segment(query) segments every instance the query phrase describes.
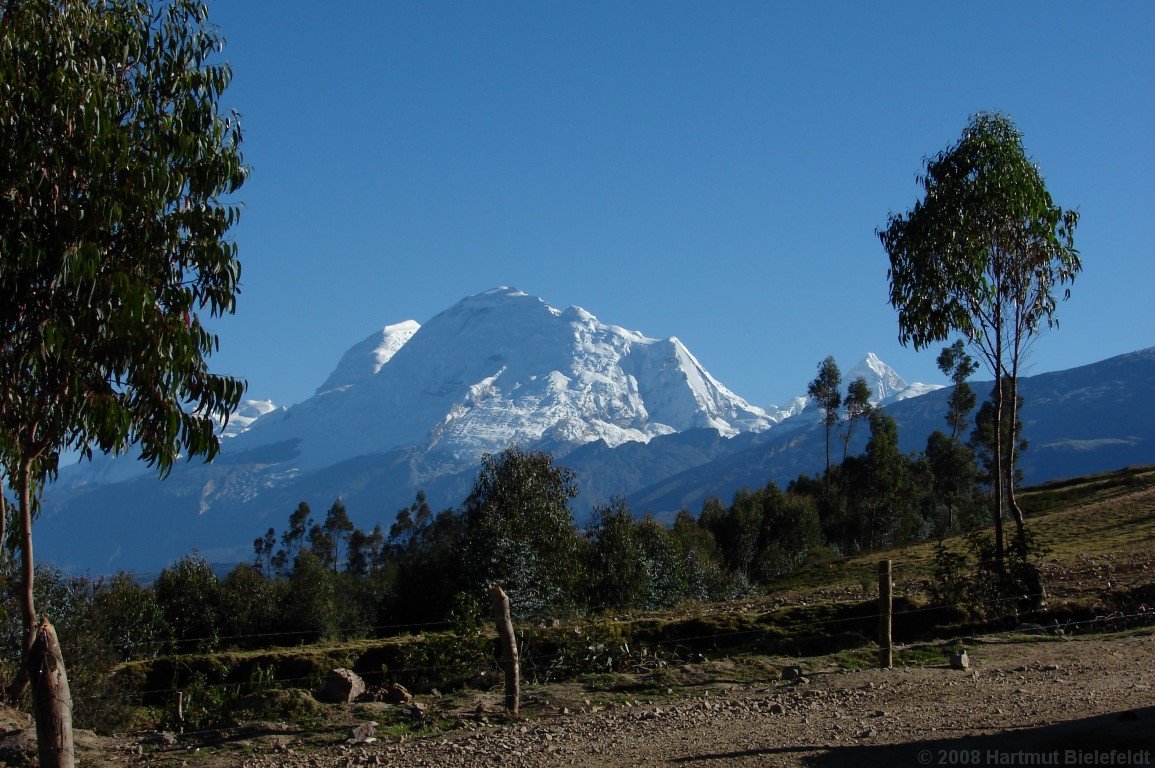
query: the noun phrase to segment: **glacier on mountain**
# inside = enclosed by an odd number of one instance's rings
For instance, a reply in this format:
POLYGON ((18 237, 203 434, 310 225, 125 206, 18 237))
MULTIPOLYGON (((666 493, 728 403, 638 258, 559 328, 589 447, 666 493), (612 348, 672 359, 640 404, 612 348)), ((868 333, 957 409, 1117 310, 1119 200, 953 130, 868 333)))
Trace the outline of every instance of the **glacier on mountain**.
POLYGON ((225 438, 233 438, 247 431, 257 419, 276 410, 275 404, 270 400, 253 400, 249 399, 242 402, 228 420, 218 431, 219 436, 225 438))
POLYGON ((316 390, 314 394, 319 395, 329 391, 355 385, 372 378, 421 327, 416 321, 407 320, 400 323, 386 326, 380 331, 374 333, 345 352, 332 373, 316 390))
POLYGON ((412 321, 388 326, 349 349, 314 397, 292 408, 266 415, 238 438, 237 446, 247 448, 296 439, 298 469, 314 469, 363 455, 409 446, 424 454, 429 470, 466 463, 513 445, 530 446, 546 442, 558 451, 601 439, 612 446, 701 427, 713 428, 724 436, 763 431, 782 419, 746 402, 712 377, 678 338, 657 339, 602 322, 582 308, 555 309, 541 299, 512 288, 501 287, 466 298, 422 325, 412 321))

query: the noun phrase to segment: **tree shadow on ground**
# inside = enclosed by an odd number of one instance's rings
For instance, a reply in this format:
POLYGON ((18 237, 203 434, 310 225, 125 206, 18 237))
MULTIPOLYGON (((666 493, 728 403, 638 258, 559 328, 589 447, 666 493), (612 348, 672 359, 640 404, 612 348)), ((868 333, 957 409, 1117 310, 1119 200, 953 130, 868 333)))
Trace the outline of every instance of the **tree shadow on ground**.
POLYGON ((997 734, 953 737, 896 744, 860 744, 834 747, 800 746, 746 750, 687 756, 670 762, 681 765, 764 764, 768 758, 798 755, 801 764, 810 768, 879 768, 928 766, 1046 765, 1069 766, 1094 765, 1155 766, 1155 707, 1117 712, 1044 726, 1017 728, 997 734))

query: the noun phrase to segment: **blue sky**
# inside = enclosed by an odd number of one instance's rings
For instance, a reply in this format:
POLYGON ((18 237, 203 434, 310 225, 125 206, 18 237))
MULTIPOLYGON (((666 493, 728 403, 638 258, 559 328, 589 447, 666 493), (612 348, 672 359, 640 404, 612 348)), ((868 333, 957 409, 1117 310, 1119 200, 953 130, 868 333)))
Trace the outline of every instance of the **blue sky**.
POLYGON ((605 321, 658 337, 679 336, 719 380, 756 405, 802 394, 820 359, 832 353, 846 368, 872 350, 910 380, 939 381, 934 350, 917 353, 898 344, 895 312, 887 305, 886 257, 873 231, 919 198, 914 178, 924 158, 954 143, 972 112, 998 109, 1015 120, 1057 203, 1082 211, 1076 239, 1085 267, 1060 315, 1061 325, 1033 347, 1033 373, 1066 368, 1155 344, 1153 232, 1155 181, 1155 3, 1108 3, 412 2, 214 2, 208 8, 225 36, 235 79, 225 99, 242 114, 251 179, 238 195, 246 208, 235 234, 244 271, 237 315, 216 324, 222 340, 213 368, 249 379, 249 396, 289 405, 311 396, 345 349, 387 323, 428 319, 465 296, 499 285, 513 285, 562 309, 576 303, 605 321))

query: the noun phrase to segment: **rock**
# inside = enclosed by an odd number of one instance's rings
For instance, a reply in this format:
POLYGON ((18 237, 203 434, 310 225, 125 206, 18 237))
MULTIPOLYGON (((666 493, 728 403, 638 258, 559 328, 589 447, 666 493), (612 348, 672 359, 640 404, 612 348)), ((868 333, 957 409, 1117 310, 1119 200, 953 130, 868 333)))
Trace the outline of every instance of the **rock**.
POLYGON ((314 695, 317 700, 328 703, 350 703, 366 691, 365 683, 356 673, 348 669, 340 668, 331 671, 322 681, 314 695))
POLYGON ((392 683, 384 690, 383 695, 385 701, 395 704, 407 704, 412 700, 412 696, 405 687, 397 683, 392 683))
POLYGON ((364 744, 376 741, 374 736, 377 725, 375 721, 368 721, 358 725, 352 729, 351 737, 346 743, 353 744, 364 744))
POLYGON ((802 677, 802 670, 800 666, 794 665, 782 668, 781 679, 785 681, 797 680, 802 677))
POLYGON ((950 653, 950 665, 952 669, 964 670, 968 669, 970 664, 969 657, 967 651, 965 649, 950 653))

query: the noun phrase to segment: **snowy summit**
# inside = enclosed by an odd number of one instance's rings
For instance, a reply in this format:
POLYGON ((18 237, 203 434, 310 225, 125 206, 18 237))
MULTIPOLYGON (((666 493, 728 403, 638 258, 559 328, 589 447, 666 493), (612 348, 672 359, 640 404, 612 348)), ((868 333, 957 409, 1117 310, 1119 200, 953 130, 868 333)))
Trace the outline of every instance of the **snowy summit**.
POLYGON ((930 385, 917 382, 909 384, 892 368, 871 352, 860 362, 844 374, 843 381, 846 385, 860 377, 865 379, 872 392, 871 402, 876 405, 893 403, 940 389, 944 385, 930 385))
POLYGON ((611 446, 701 427, 713 428, 725 436, 767 429, 780 419, 744 401, 712 377, 678 338, 656 339, 602 322, 582 308, 555 309, 539 298, 506 286, 468 297, 422 325, 410 321, 385 327, 348 350, 314 397, 286 411, 269 414, 238 439, 246 447, 299 439, 298 469, 313 469, 358 456, 411 446, 439 462, 461 464, 513 445, 548 444, 558 451, 601 439, 611 446))

